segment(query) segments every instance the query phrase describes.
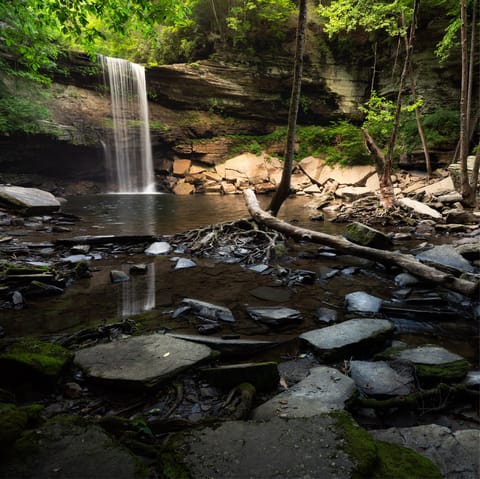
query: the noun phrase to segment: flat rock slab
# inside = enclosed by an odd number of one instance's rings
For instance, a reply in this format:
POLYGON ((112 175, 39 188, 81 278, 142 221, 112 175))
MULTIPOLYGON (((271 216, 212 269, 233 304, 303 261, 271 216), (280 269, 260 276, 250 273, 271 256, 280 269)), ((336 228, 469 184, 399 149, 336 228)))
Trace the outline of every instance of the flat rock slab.
POLYGON ((414 391, 414 378, 411 370, 408 368, 400 374, 390 366, 387 362, 383 361, 369 362, 371 361, 350 361, 350 375, 361 392, 369 396, 406 396, 414 391))
POLYGON ((199 300, 190 298, 184 298, 177 309, 173 312, 173 319, 185 313, 190 312, 199 317, 215 321, 234 322, 235 318, 229 308, 199 300))
POLYGON ((382 430, 370 431, 375 439, 407 447, 428 458, 439 468, 445 479, 477 479, 480 475, 480 429, 459 430, 453 433, 448 427, 433 424, 413 427, 401 428, 393 428, 382 430))
POLYGON ((35 188, 29 188, 14 186, 0 186, 0 201, 15 209, 18 209, 27 214, 33 214, 46 213, 56 211, 60 208, 60 202, 51 193, 35 188))
POLYGON ((360 312, 375 313, 379 311, 383 302, 382 299, 361 291, 360 291, 350 293, 345 296, 345 305, 348 311, 356 312, 360 312))
POLYGON ((435 219, 439 219, 442 217, 441 213, 425 204, 421 202, 414 200, 410 198, 399 198, 398 203, 406 209, 414 212, 417 214, 435 219))
POLYGON ((30 446, 27 451, 24 447, 20 453, 12 453, 11 457, 2 457, 0 464, 0 477, 7 478, 39 479, 66 478, 94 479, 99 478, 132 479, 146 477, 141 472, 141 462, 123 447, 116 443, 99 427, 95 425, 84 423, 78 418, 62 417, 48 422, 29 436, 30 446))
POLYGON ((294 322, 298 322, 302 320, 302 316, 299 311, 291 308, 281 307, 250 307, 246 309, 249 316, 253 319, 265 324, 272 326, 280 326, 294 322))
POLYGON ((277 288, 265 286, 260 286, 249 291, 254 297, 268 301, 279 302, 284 302, 289 301, 292 295, 291 291, 285 288, 277 288))
POLYGON ((252 415, 253 419, 268 419, 276 416, 287 417, 309 417, 324 413, 343 410, 346 401, 353 395, 356 390, 354 381, 341 373, 336 369, 324 366, 320 366, 310 370, 310 375, 292 387, 274 397, 254 410, 252 415))
POLYGON ((438 365, 450 363, 464 359, 459 355, 451 352, 442 347, 430 345, 415 347, 402 350, 397 356, 400 359, 406 360, 415 364, 438 365))
POLYGON ((212 350, 207 346, 186 341, 165 335, 154 334, 152 335, 140 336, 98 345, 77 351, 75 355, 74 361, 90 378, 105 382, 117 382, 121 385, 151 387, 155 386, 163 380, 169 378, 209 357, 212 350))
POLYGON ((213 478, 218 479, 264 479, 268 478, 285 479, 299 478, 346 479, 350 478, 356 463, 342 449, 336 447, 336 442, 343 432, 333 418, 318 416, 312 418, 287 420, 276 418, 266 422, 250 422, 232 421, 224 423, 216 428, 205 428, 187 435, 183 442, 184 447, 188 451, 184 457, 184 463, 192 478, 199 479, 213 478))
POLYGON ((443 267, 447 269, 447 271, 452 270, 455 272, 474 272, 474 268, 452 245, 440 245, 420 253, 415 257, 420 261, 432 265, 441 269, 443 267))
MULTIPOLYGON (((382 347, 384 343, 393 333, 394 326, 390 321, 370 318, 355 318, 350 320, 320 329, 313 330, 302 334, 298 337, 311 345, 319 354, 328 358, 337 358, 368 348, 382 347)), ((370 348, 369 353, 374 351, 370 348)))
POLYGON ((273 341, 254 340, 244 339, 226 339, 210 336, 187 334, 167 333, 167 336, 194 342, 206 345, 226 355, 245 356, 277 346, 282 343, 273 341))

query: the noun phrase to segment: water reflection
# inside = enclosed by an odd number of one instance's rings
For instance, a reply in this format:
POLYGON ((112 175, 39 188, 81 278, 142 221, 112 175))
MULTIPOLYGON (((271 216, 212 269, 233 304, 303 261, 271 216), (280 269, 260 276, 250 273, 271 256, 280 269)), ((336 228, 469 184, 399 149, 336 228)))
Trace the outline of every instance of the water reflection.
MULTIPOLYGON (((146 274, 131 276, 131 280, 122 283, 122 293, 118 298, 118 317, 123 319, 131 316, 137 314, 153 309, 156 303, 155 288, 155 263, 151 263, 147 265, 146 274)), ((128 274, 128 266, 121 268, 128 274)))

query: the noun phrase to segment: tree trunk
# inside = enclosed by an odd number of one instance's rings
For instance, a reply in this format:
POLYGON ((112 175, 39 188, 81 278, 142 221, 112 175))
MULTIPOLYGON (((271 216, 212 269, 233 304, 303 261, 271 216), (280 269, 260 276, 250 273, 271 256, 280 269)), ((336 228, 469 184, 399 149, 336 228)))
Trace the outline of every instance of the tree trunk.
POLYGON ((293 166, 295 141, 296 127, 300 98, 303 69, 303 61, 307 11, 307 0, 300 0, 299 5, 299 12, 296 39, 296 47, 294 65, 294 72, 288 119, 288 126, 285 159, 280 183, 271 201, 269 209, 275 217, 280 209, 280 208, 290 192, 291 174, 293 166))
POLYGON ((262 210, 252 190, 248 189, 244 191, 244 196, 248 210, 254 220, 297 240, 305 240, 329 246, 339 251, 368 258, 389 265, 393 264, 425 280, 442 285, 452 290, 468 296, 475 296, 478 292, 478 284, 473 282, 461 279, 419 262, 413 256, 389 251, 380 250, 355 244, 342 237, 330 235, 294 226, 281 220, 262 210))
POLYGON ((476 184, 473 189, 469 182, 468 173, 468 166, 467 162, 468 154, 468 131, 469 127, 468 122, 468 57, 467 30, 467 11, 466 0, 460 0, 461 36, 461 81, 460 104, 460 121, 459 146, 461 186, 461 192, 464 205, 472 207, 476 205, 476 184))

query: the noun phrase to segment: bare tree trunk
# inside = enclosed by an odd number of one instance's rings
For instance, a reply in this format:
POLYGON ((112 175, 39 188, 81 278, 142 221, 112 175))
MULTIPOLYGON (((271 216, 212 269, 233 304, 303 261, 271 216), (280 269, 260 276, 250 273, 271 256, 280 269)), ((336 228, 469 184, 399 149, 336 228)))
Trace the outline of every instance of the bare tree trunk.
MULTIPOLYGON (((424 154, 427 175, 427 179, 430 179, 432 175, 432 169, 430 156, 428 146, 426 140, 424 131, 423 126, 421 121, 420 108, 417 106, 415 110, 416 123, 424 154)), ((417 101, 417 93, 415 77, 413 65, 413 61, 411 60, 408 68, 410 79, 412 99, 414 105, 417 101)), ((405 47, 407 53, 409 48, 407 37, 404 37, 405 47)), ((404 27, 405 25, 405 20, 402 12, 402 21, 404 27)))
POLYGON ((254 220, 297 240, 306 240, 332 247, 339 251, 368 258, 389 265, 394 264, 423 279, 446 287, 452 290, 468 296, 475 296, 478 292, 478 283, 457 278, 418 261, 413 256, 391 251, 386 251, 358 245, 349 241, 343 237, 330 235, 294 226, 281 220, 262 210, 252 190, 248 189, 244 191, 244 196, 248 210, 254 220))
POLYGON ((460 4, 461 24, 461 81, 460 104, 460 126, 459 153, 460 159, 461 191, 463 202, 466 206, 475 206, 476 200, 476 188, 471 187, 468 176, 468 165, 467 161, 468 155, 468 115, 467 111, 468 105, 468 56, 467 33, 467 13, 466 0, 461 0, 460 4))
POLYGON ((296 39, 296 47, 294 65, 294 72, 291 95, 288 119, 288 125, 285 160, 280 183, 271 201, 269 209, 275 217, 286 198, 288 197, 290 190, 291 178, 291 174, 293 166, 296 128, 300 98, 303 69, 303 63, 307 10, 307 0, 300 0, 299 5, 299 12, 296 39))

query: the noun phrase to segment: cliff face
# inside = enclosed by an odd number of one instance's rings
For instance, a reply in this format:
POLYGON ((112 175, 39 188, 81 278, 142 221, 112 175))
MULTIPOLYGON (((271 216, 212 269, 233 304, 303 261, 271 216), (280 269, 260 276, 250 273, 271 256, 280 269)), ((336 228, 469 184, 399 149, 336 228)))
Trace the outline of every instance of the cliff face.
MULTIPOLYGON (((188 159, 211 165, 225 160, 231 143, 229 135, 257 135, 271 132, 277 125, 286 126, 294 57, 279 56, 248 64, 230 61, 201 61, 191 64, 165 65, 148 69, 146 73, 155 166, 157 172, 171 173, 174 159, 188 159)), ((111 133, 110 99, 103 85, 103 76, 97 64, 86 55, 73 53, 64 59, 54 77, 54 92, 50 105, 55 133, 50 137, 5 137, 0 142, 0 181, 12 181, 7 174, 36 172, 56 178, 104 182, 102 141, 111 133)), ((322 124, 341 119, 361 120, 358 107, 364 102, 369 92, 374 61, 372 45, 365 36, 351 39, 348 45, 333 45, 320 49, 307 48, 304 71, 299 124, 322 124)), ((420 25, 414 56, 418 89, 424 98, 427 109, 458 107, 458 58, 453 58, 450 64, 440 66, 432 52, 442 27, 433 23, 420 25)), ((401 62, 396 59, 395 42, 387 41, 378 44, 375 68, 375 82, 379 93, 395 98, 401 62)))

